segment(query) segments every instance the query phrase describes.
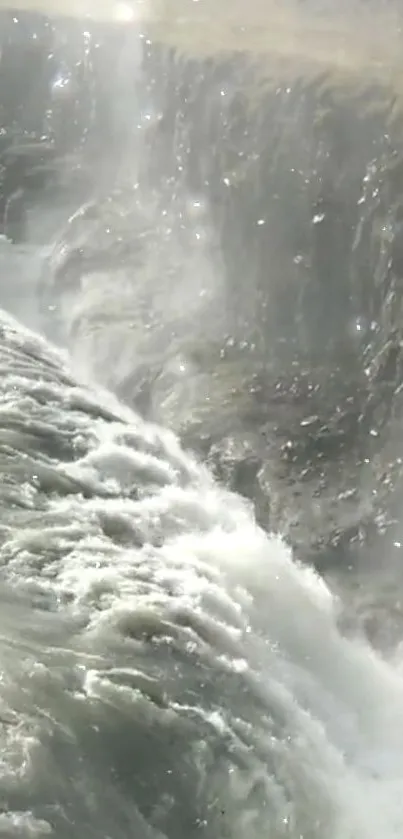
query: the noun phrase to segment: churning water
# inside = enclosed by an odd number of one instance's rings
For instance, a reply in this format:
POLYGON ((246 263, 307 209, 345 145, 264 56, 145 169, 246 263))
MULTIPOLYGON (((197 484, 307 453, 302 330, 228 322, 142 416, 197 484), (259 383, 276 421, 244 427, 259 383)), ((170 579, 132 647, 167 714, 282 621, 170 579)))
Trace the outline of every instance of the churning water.
POLYGON ((383 662, 366 644, 343 637, 337 627, 338 605, 316 573, 300 565, 280 539, 264 534, 241 499, 217 486, 204 468, 186 456, 173 434, 145 422, 106 394, 79 384, 59 354, 3 314, 1 325, 1 726, 1 833, 6 837, 194 837, 352 837, 400 837, 403 827, 403 678, 397 666, 383 662))
MULTIPOLYGON (((189 123, 177 111, 175 154, 163 163, 159 117, 156 136, 143 132, 158 110, 148 85, 137 103, 133 132, 127 107, 128 84, 112 109, 124 147, 116 168, 116 147, 96 180, 85 205, 51 192, 32 221, 31 244, 18 248, 2 241, 0 259, 0 578, 0 836, 6 839, 274 839, 400 839, 403 835, 403 669, 399 643, 390 639, 383 654, 372 646, 350 612, 362 602, 350 596, 348 562, 340 558, 338 592, 305 561, 316 541, 330 547, 332 530, 349 534, 354 545, 365 516, 375 518, 378 483, 398 484, 392 467, 390 414, 377 425, 379 404, 387 403, 392 388, 378 390, 372 366, 387 327, 371 298, 371 323, 362 306, 346 356, 341 353, 351 332, 351 294, 340 300, 331 290, 330 337, 319 366, 309 313, 313 297, 298 298, 303 324, 294 315, 291 296, 278 303, 279 325, 259 319, 262 300, 253 277, 261 256, 254 238, 265 228, 271 259, 268 284, 284 269, 284 249, 289 240, 286 209, 247 206, 241 246, 237 240, 236 189, 228 206, 213 189, 228 189, 236 167, 219 172, 200 155, 201 182, 191 184, 182 177, 190 158, 189 123), (235 282, 218 219, 233 232, 230 255, 247 250, 241 286, 235 282), (214 456, 236 460, 237 445, 242 448, 240 481, 230 471, 213 472, 214 456), (270 480, 259 509, 256 476, 267 469, 270 480), (301 527, 286 533, 295 550, 283 539, 285 523, 300 515, 301 527), (337 307, 343 306, 347 332, 340 341, 337 307), (278 450, 295 451, 297 455, 279 469, 278 450), (204 194, 200 186, 209 164, 212 183, 204 194), (255 433, 263 415, 270 417, 263 438, 255 433), (361 329, 366 332, 365 354, 356 341, 361 329), (316 477, 304 484, 301 476, 312 469, 316 477), (252 462, 253 487, 245 487, 252 462), (346 389, 347 368, 353 384, 346 389)), ((338 205, 317 196, 309 231, 326 224, 308 260, 299 226, 297 256, 290 244, 292 266, 316 275, 316 298, 324 299, 316 261, 329 251, 326 280, 331 286, 335 254, 342 260, 340 220, 353 194, 333 169, 337 143, 328 151, 319 142, 314 165, 330 168, 338 205)), ((356 187, 366 214, 351 222, 353 254, 359 237, 373 254, 375 241, 366 235, 366 222, 380 233, 371 211, 382 212, 379 159, 359 163, 353 154, 347 164, 357 166, 356 187)), ((299 148, 298 127, 284 105, 274 113, 275 189, 281 188, 283 135, 299 148)), ((389 267, 386 310, 399 311, 398 274, 390 237, 373 259, 389 267)), ((401 584, 396 561, 390 564, 385 610, 397 609, 401 584)), ((120 71, 125 80, 141 60, 136 52, 132 67, 129 38, 120 71)), ((241 133, 239 166, 257 162, 241 133)), ((371 620, 378 608, 374 582, 368 608, 371 620)), ((287 194, 301 203, 293 171, 287 194)), ((205 96, 205 77, 197 76, 194 90, 205 96)), ((318 341, 324 341, 326 327, 318 320, 318 341)), ((322 172, 319 180, 328 198, 330 187, 322 172)), ((369 574, 386 561, 379 552, 369 574)), ((400 524, 395 496, 393 533, 400 524)), ((223 100, 231 88, 218 79, 223 100)), ((319 320, 329 307, 313 307, 319 320)))

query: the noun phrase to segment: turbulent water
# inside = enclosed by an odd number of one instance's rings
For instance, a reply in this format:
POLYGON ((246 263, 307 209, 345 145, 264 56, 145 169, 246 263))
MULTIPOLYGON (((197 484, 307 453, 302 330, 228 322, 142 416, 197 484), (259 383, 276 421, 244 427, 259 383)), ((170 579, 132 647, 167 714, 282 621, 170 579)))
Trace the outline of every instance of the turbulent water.
MULTIPOLYGON (((293 14, 272 15, 273 78, 258 74, 250 55, 239 54, 241 5, 235 7, 224 55, 218 55, 216 41, 230 11, 223 3, 223 20, 210 30, 202 8, 199 24, 211 33, 211 45, 174 17, 166 28, 154 24, 155 45, 137 25, 123 36, 107 32, 103 45, 78 23, 86 61, 80 65, 77 26, 64 29, 53 54, 45 35, 46 61, 63 45, 60 73, 51 79, 52 108, 43 110, 58 144, 63 100, 74 88, 69 67, 84 67, 85 94, 71 125, 74 155, 59 161, 59 184, 32 195, 26 244, 0 244, 0 837, 83 839, 401 839, 403 832, 402 518, 401 195, 400 109, 396 79, 389 85, 386 60, 363 85, 318 71, 325 53, 314 31, 310 58, 285 37, 293 14), (180 52, 160 45, 166 37, 180 52)), ((368 53, 368 31, 352 53, 351 38, 337 54, 338 71, 360 74, 368 53)), ((16 113, 13 69, 7 98, 7 63, 0 101, 16 113)), ((41 98, 34 84, 24 116, 38 117, 41 98)), ((257 29, 245 33, 245 49, 259 51, 257 29)), ((19 19, 9 15, 11 45, 19 19)), ((391 71, 397 39, 390 39, 391 71)), ((385 27, 395 20, 384 8, 385 27)))
POLYGON ((236 837, 253 836, 322 838, 399 837, 403 828, 401 786, 403 779, 403 680, 398 667, 383 662, 365 645, 343 637, 337 627, 338 606, 322 581, 309 569, 302 567, 280 540, 263 533, 240 498, 217 486, 203 467, 184 454, 173 434, 143 421, 106 394, 79 384, 58 352, 3 314, 1 321, 1 671, 1 829, 3 836, 108 837, 236 837))

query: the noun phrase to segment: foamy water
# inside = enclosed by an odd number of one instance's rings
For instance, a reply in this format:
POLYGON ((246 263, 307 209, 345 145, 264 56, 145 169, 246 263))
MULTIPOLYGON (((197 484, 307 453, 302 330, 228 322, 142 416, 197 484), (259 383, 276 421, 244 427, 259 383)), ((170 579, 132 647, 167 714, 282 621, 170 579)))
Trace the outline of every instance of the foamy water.
POLYGON ((398 670, 379 659, 367 646, 341 636, 337 627, 337 605, 321 579, 300 565, 280 539, 263 534, 241 499, 216 486, 204 468, 185 455, 173 435, 140 419, 105 393, 79 385, 60 354, 2 314, 0 347, 1 507, 1 739, 0 793, 3 807, 0 824, 4 836, 127 837, 253 836, 358 839, 401 837, 403 826, 403 679, 398 670))
MULTIPOLYGON (((131 161, 128 193, 109 190, 115 161, 105 176, 105 192, 74 217, 50 254, 33 246, 18 250, 0 242, 1 304, 48 337, 38 336, 0 311, 0 837, 72 839, 399 839, 403 834, 403 669, 399 647, 384 659, 361 638, 343 634, 343 585, 339 600, 311 568, 301 564, 278 534, 268 534, 256 525, 251 505, 215 482, 207 467, 188 454, 171 431, 148 421, 153 416, 177 428, 193 409, 203 435, 206 416, 218 425, 222 408, 231 429, 237 424, 236 405, 227 394, 247 392, 241 364, 218 373, 210 351, 242 337, 258 309, 254 295, 242 294, 242 319, 232 300, 207 197, 178 188, 187 150, 186 130, 177 147, 178 182, 166 181, 153 191, 145 178, 136 183, 142 160, 131 161), (149 398, 144 419, 129 407, 146 389, 149 398), (50 346, 49 339, 67 347, 66 352, 50 346)), ((116 97, 114 115, 131 128, 126 93, 116 97)), ((47 208, 46 237, 53 238, 65 210, 58 207, 55 219, 47 208)), ((122 72, 130 77, 142 61, 138 44, 122 72)), ((140 124, 134 144, 136 155, 148 155, 140 124)), ((191 51, 198 38, 181 25, 181 36, 191 51)), ((256 210, 256 225, 262 233, 270 229, 269 221, 256 210)), ((166 39, 178 38, 173 20, 166 39)), ((323 61, 322 42, 312 61, 323 61)))

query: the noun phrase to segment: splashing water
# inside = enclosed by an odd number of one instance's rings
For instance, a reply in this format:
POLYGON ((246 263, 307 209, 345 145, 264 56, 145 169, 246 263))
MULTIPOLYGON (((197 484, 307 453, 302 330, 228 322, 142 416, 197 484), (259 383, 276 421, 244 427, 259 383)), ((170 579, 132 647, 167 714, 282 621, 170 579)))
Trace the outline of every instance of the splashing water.
MULTIPOLYGON (((233 402, 228 408, 223 393, 245 391, 242 366, 236 358, 235 373, 209 376, 208 356, 212 346, 237 341, 254 308, 238 323, 229 303, 227 279, 207 198, 183 188, 166 205, 162 189, 144 191, 144 183, 97 198, 75 215, 50 256, 44 284, 47 293, 50 272, 55 299, 46 319, 46 332, 69 347, 70 357, 2 312, 0 326, 0 837, 24 839, 49 836, 59 839, 264 839, 400 839, 403 834, 403 673, 399 648, 386 660, 361 638, 343 633, 343 604, 312 569, 302 564, 280 537, 262 531, 245 500, 216 483, 208 469, 187 453, 173 433, 140 417, 111 393, 87 382, 95 377, 130 402, 147 383, 152 404, 145 412, 178 427, 193 408, 222 400, 231 429, 235 423, 233 402)), ((1 250, 2 303, 32 325, 43 314, 34 275, 46 253, 1 250)), ((255 210, 257 235, 274 236, 269 218, 255 210)), ((304 405, 300 428, 316 427, 318 414, 304 405)), ((321 211, 310 216, 309 229, 326 228, 327 215, 321 211)), ((115 118, 131 132, 125 109, 117 96, 115 118)), ((119 3, 119 19, 126 20, 130 7, 119 3)), ((305 270, 305 253, 293 262, 305 270)), ((201 435, 207 420, 202 410, 199 428, 201 435)), ((220 97, 230 99, 222 83, 220 97)))
POLYGON ((183 453, 173 435, 143 421, 106 394, 79 385, 57 351, 2 314, 0 349, 1 427, 1 721, 2 755, 0 786, 3 809, 0 822, 4 836, 148 836, 271 837, 391 838, 400 836, 403 826, 401 787, 403 776, 403 682, 399 672, 379 659, 368 647, 343 637, 337 629, 337 604, 323 582, 310 570, 299 565, 281 541, 260 531, 241 499, 216 486, 206 471, 183 453))

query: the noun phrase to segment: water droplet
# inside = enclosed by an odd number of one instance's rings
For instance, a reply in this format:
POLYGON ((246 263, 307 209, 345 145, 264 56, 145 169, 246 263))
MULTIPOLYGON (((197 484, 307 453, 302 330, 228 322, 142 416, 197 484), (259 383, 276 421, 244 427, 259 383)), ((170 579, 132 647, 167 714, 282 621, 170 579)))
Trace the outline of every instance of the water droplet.
POLYGON ((197 198, 193 198, 187 202, 187 210, 190 217, 195 218, 199 218, 206 214, 206 207, 205 203, 203 199, 197 198))
POLYGON ((301 421, 300 426, 303 427, 307 427, 313 424, 319 420, 317 419, 319 419, 317 415, 312 415, 308 417, 301 421))

